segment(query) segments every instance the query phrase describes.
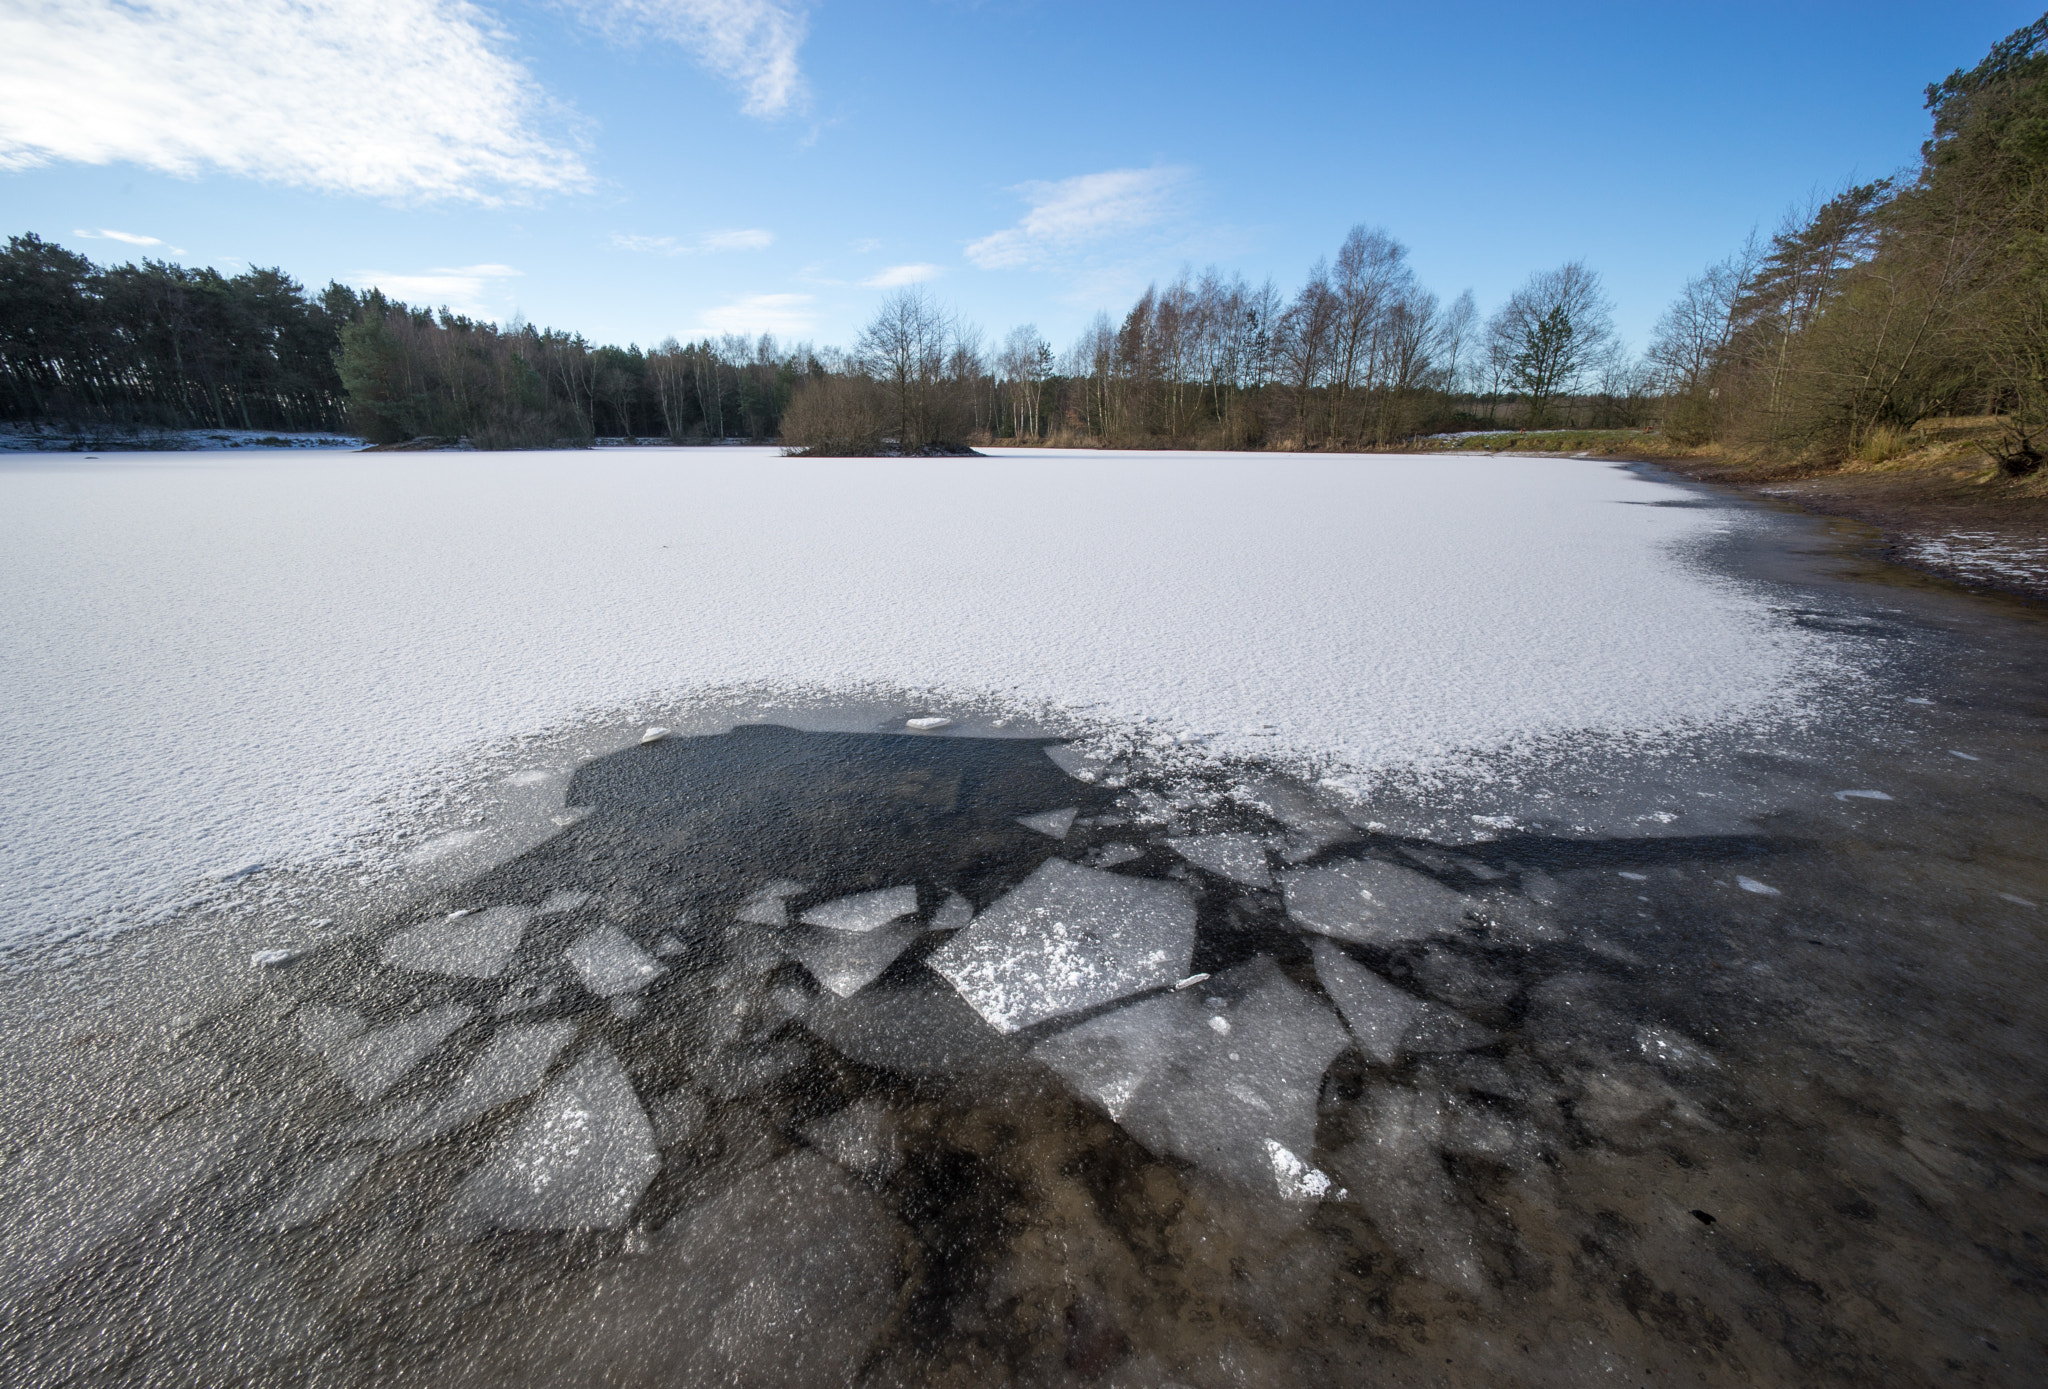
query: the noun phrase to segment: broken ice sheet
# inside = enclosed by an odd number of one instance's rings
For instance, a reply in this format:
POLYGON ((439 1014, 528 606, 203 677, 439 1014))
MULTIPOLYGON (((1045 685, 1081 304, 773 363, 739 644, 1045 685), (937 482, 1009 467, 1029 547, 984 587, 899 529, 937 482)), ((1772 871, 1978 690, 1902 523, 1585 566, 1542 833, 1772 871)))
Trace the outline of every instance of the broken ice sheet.
POLYGON ((1312 946, 1319 981, 1333 1000, 1367 1056, 1383 1065, 1394 1065, 1404 1052, 1450 1052, 1488 1045, 1495 1036, 1452 1009, 1419 999, 1385 980, 1356 961, 1329 941, 1317 940, 1312 946))
POLYGON ((1195 911, 1186 893, 1176 886, 1121 876, 1052 858, 984 912, 926 961, 989 1022, 1006 1033, 1151 988, 1165 987, 1186 976, 1194 945, 1195 911))
POLYGON ((533 1092, 539 1085, 549 1067, 577 1030, 572 1022, 559 1021, 503 1027, 481 1054, 476 1057, 451 1092, 405 1134, 393 1151, 404 1152, 533 1092))
POLYGON ((778 937, 782 950, 808 970, 820 985, 842 998, 851 996, 880 976, 923 931, 915 921, 906 921, 877 930, 838 930, 807 926, 789 927, 778 937))
POLYGON ((1079 812, 1077 807, 1068 807, 1026 816, 1017 817, 1017 823, 1056 840, 1065 840, 1079 812))
POLYGON ((917 911, 917 895, 915 886, 901 886, 847 896, 809 908, 799 919, 806 925, 828 928, 844 932, 870 932, 917 911))
POLYGON ((661 1166, 652 1127, 609 1047, 594 1045, 536 1101, 513 1133, 500 1141, 451 1198, 447 1213, 456 1226, 525 1230, 621 1227, 661 1166))
POLYGON ((1420 873, 1377 860, 1349 860, 1323 867, 1287 871, 1280 875, 1288 915, 1307 930, 1362 944, 1393 944, 1461 928, 1468 900, 1420 873))
POLYGON ((1244 885, 1256 888, 1270 887, 1273 881, 1266 857, 1266 847, 1262 840, 1249 834, 1233 833, 1202 836, 1169 838, 1167 842, 1183 859, 1201 869, 1244 885))
POLYGON ((971 903, 957 891, 950 891, 934 915, 927 929, 934 932, 960 930, 972 923, 974 913, 971 903))
POLYGON ((861 1064, 914 1076, 954 1078, 985 1075, 1011 1065, 1022 1053, 1020 1044, 993 1028, 944 982, 920 971, 913 981, 899 986, 864 989, 846 1000, 828 995, 808 1001, 797 1015, 814 1035, 844 1056, 861 1064))
POLYGON ((1317 1108, 1324 1072, 1349 1043, 1344 1029, 1326 1005, 1288 982, 1270 958, 1262 956, 1218 975, 1203 992, 1225 1006, 1219 1015, 1192 992, 1169 993, 1122 1006, 1064 1030, 1035 1047, 1032 1055, 1097 1102, 1140 1143, 1156 1154, 1176 1156, 1251 1190, 1284 1195, 1270 1143, 1303 1161, 1314 1147, 1317 1108), (1228 1032, 1211 1030, 1210 1016, 1227 1017, 1228 1032))
POLYGON ((667 971, 614 925, 605 925, 585 934, 565 950, 564 955, 590 991, 605 998, 639 989, 667 971))
POLYGON ((1282 846, 1282 858, 1291 863, 1302 862, 1330 846, 1357 838, 1357 831, 1344 817, 1303 788, 1279 778, 1270 778, 1246 789, 1242 798, 1284 825, 1290 832, 1282 846))
POLYGON ((384 964, 400 968, 471 978, 495 978, 504 970, 517 949, 535 912, 527 906, 501 906, 455 919, 431 922, 398 932, 386 942, 381 958, 384 964))
POLYGON ((1142 859, 1145 855, 1145 851, 1128 843, 1113 842, 1100 846, 1091 857, 1092 866, 1106 869, 1142 859))
POLYGON ((323 1056, 332 1071, 358 1100, 367 1103, 380 1097, 412 1067, 472 1016, 474 1008, 450 1003, 372 1031, 362 1031, 362 1017, 348 1010, 309 1006, 299 1011, 299 1034, 309 1049, 323 1056))

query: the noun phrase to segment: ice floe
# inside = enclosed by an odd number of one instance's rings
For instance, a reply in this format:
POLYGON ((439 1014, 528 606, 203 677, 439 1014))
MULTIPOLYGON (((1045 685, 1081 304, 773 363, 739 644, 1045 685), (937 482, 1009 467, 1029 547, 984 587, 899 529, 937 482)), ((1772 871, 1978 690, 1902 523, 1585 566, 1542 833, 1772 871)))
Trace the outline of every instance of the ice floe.
POLYGON ((890 1107, 875 1099, 860 1099, 827 1118, 816 1121, 802 1132, 806 1142, 847 1170, 874 1181, 885 1181, 901 1167, 903 1156, 890 1107))
POLYGON ((1458 929, 1470 904, 1467 899, 1418 872, 1375 860, 1351 860, 1318 868, 1290 870, 1279 875, 1288 915, 1306 930, 1363 944, 1389 944, 1424 938, 1438 932, 1458 929))
POLYGON ((772 926, 786 926, 790 920, 785 899, 803 892, 806 885, 790 880, 778 879, 771 882, 747 899, 736 912, 735 919, 744 923, 772 926))
POLYGON ((1065 840, 1079 812, 1076 806, 1018 817, 1016 823, 1057 840, 1065 840))
POLYGON ((665 973, 666 969, 615 926, 607 924, 582 935, 564 951, 564 956, 591 992, 606 998, 640 989, 665 973))
POLYGON ((1762 896, 1777 896, 1782 895, 1779 889, 1750 876, 1738 875, 1735 882, 1743 891, 1762 896))
POLYGON ((820 985, 842 998, 856 993, 881 975, 924 931, 915 921, 903 921, 878 929, 841 930, 808 926, 788 927, 778 939, 782 950, 808 970, 820 985))
POLYGON ((905 719, 905 727, 915 731, 935 731, 951 726, 954 722, 951 718, 940 716, 924 716, 905 719))
POLYGON ((1199 868, 1238 883, 1255 888, 1271 887, 1273 879, 1267 860, 1265 842, 1257 836, 1240 833, 1168 838, 1168 845, 1186 861, 1199 868))
POLYGON ((801 1005, 796 1014, 814 1035, 847 1058, 865 1065, 913 1076, 957 1078, 983 1075, 1010 1065, 1023 1054, 1021 1045, 990 1025, 956 991, 941 980, 920 972, 920 978, 902 985, 865 989, 844 1000, 830 994, 801 1005))
POLYGON ((1349 1043, 1345 1030, 1327 1006, 1287 981, 1269 957, 1261 956, 1225 972, 1210 983, 1223 1014, 1188 992, 1174 992, 1134 1001, 1063 1030, 1034 1047, 1033 1055, 1098 1104, 1144 1146, 1157 1154, 1172 1155, 1255 1191, 1276 1191, 1276 1172, 1271 1143, 1294 1155, 1309 1154, 1314 1148, 1317 1104, 1325 1071, 1349 1043), (1211 1030, 1210 1017, 1227 1020, 1226 1032, 1211 1030))
POLYGON ((374 1030, 367 1030, 360 1014, 348 1009, 308 1005, 297 1013, 298 1033, 308 1049, 322 1056, 336 1076, 357 1099, 366 1103, 378 1098, 474 1014, 473 1007, 449 1003, 374 1030))
POLYGON ((1006 1033, 1148 989, 1166 987, 1187 974, 1195 937, 1195 913, 1186 892, 1173 885, 1120 876, 1053 858, 993 905, 927 960, 989 1022, 1006 1033))
POLYGON ((591 900, 593 894, 587 891, 567 890, 558 890, 549 894, 534 910, 534 917, 541 918, 576 910, 591 900))
POLYGON ((844 932, 869 932, 917 912, 917 889, 913 886, 900 886, 842 897, 807 909, 799 919, 806 925, 828 928, 844 932))
POLYGON ((928 929, 934 932, 958 930, 970 925, 975 915, 972 906, 964 896, 956 891, 950 891, 931 919, 928 929))
POLYGON ((396 1151, 410 1150, 537 1090, 550 1065, 575 1035, 576 1025, 566 1020, 504 1027, 498 1031, 484 1051, 475 1058, 452 1090, 402 1136, 396 1151))
POLYGON ((512 1133, 500 1141, 451 1198, 447 1214, 458 1227, 521 1229, 619 1228, 661 1167, 650 1122, 609 1047, 597 1043, 545 1091, 512 1133))
POLYGON ((1111 868, 1142 859, 1145 855, 1145 851, 1133 845, 1120 842, 1113 842, 1100 846, 1090 858, 1091 865, 1100 868, 1111 868))
POLYGON ((305 1174, 280 1201, 257 1215, 253 1223, 257 1229, 277 1232, 292 1230, 313 1223, 328 1214, 344 1195, 369 1169, 378 1155, 372 1150, 363 1148, 347 1152, 321 1163, 305 1174))
POLYGON ((511 905, 448 918, 404 929, 388 938, 382 953, 383 964, 399 968, 470 978, 496 978, 513 958, 535 913, 531 907, 511 905))

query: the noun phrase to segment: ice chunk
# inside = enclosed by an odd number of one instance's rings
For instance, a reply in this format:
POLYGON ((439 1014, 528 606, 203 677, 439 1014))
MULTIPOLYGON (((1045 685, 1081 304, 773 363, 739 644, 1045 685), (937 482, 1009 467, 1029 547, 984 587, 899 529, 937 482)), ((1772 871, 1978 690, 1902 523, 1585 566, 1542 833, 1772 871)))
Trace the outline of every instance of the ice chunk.
POLYGON ((290 949, 273 948, 253 952, 251 959, 251 968, 274 968, 287 963, 296 958, 301 952, 290 949))
POLYGON ((799 919, 805 924, 848 932, 870 932, 917 911, 917 895, 915 886, 901 886, 842 897, 806 910, 799 919))
POLYGON ((1782 895, 1780 890, 1749 876, 1738 875, 1736 880, 1737 884, 1742 890, 1754 894, 1766 896, 1775 896, 1782 895))
POLYGON ((1893 799, 1890 795, 1879 790, 1868 789, 1841 790, 1833 794, 1838 800, 1857 799, 1864 799, 1880 801, 1889 801, 1893 799))
POLYGON ((690 1087, 679 1087, 656 1100, 650 1108, 649 1115, 652 1127, 658 1141, 664 1149, 691 1142, 702 1130, 708 1116, 708 1109, 701 1095, 690 1087))
POLYGON ((889 1109, 875 1099, 862 1099, 805 1129, 803 1135, 812 1146, 847 1170, 875 1181, 885 1181, 900 1168, 904 1158, 889 1109))
POLYGON ((529 1230, 621 1227, 660 1167, 652 1127, 610 1048, 598 1043, 544 1092, 513 1133, 499 1143, 450 1200, 449 1215, 458 1226, 529 1230))
POLYGON ((1962 760, 1973 761, 1979 761, 1982 759, 1978 755, 1955 749, 1950 749, 1950 755, 1962 760))
POLYGON ((639 740, 642 745, 655 743, 663 740, 670 736, 670 730, 664 727, 657 726, 647 728, 639 740))
POLYGON ((1331 846, 1357 838, 1357 831, 1344 817, 1299 786, 1278 778, 1270 778, 1247 789, 1245 799, 1287 827, 1289 831, 1281 847, 1282 858, 1289 863, 1301 862, 1331 846))
POLYGON ((615 926, 609 924, 586 933, 565 950, 564 955, 591 992, 607 998, 644 987, 665 972, 666 968, 658 963, 615 926))
POLYGON ((951 726, 954 721, 950 718, 939 716, 922 716, 906 719, 905 725, 908 729, 919 731, 934 731, 951 726))
POLYGON ((404 1135, 393 1151, 404 1152, 533 1092, 540 1084, 548 1068, 576 1033, 575 1023, 560 1021, 504 1027, 493 1037, 489 1046, 474 1060, 454 1089, 404 1135))
POLYGON ((422 1058, 471 1017, 475 1010, 465 1005, 447 1004, 373 1031, 362 1031, 361 1017, 349 1010, 310 1008, 300 1009, 299 1026, 302 1039, 326 1060, 330 1068, 357 1099, 367 1103, 380 1097, 422 1058))
POLYGON ((853 995, 884 973, 902 952, 923 933, 915 921, 906 921, 878 930, 837 930, 807 927, 788 928, 779 938, 783 951, 803 965, 822 986, 841 998, 853 995))
POLYGON ((1195 912, 1185 892, 1176 886, 1116 875, 1055 859, 1045 863, 927 960, 989 1022, 1006 1033, 1151 988, 1167 987, 1187 974, 1194 944, 1195 912))
POLYGON ((1269 958, 1261 957, 1227 971, 1212 982, 1229 1018, 1228 1034, 1212 1032, 1206 1019, 1216 1015, 1191 993, 1169 993, 1127 1004, 1060 1032, 1034 1049, 1033 1055, 1098 1103, 1137 1140, 1155 1153, 1174 1155, 1253 1190, 1272 1192, 1276 1179, 1270 1141, 1294 1155, 1312 1151, 1322 1076, 1349 1040, 1329 1008, 1289 983, 1269 958))
POLYGON ((1016 818, 1017 822, 1025 827, 1058 840, 1064 840, 1078 815, 1078 807, 1069 807, 1016 818))
POLYGON ((392 967, 471 978, 496 978, 508 966, 535 912, 526 906, 502 906, 459 918, 427 923, 398 932, 386 942, 381 961, 392 967))
POLYGON ((657 957, 667 958, 682 954, 685 949, 684 943, 672 933, 664 932, 659 935, 654 943, 653 952, 657 957))
POLYGON ((1365 944, 1389 944, 1418 939, 1462 926, 1467 899, 1420 873, 1376 860, 1352 860, 1324 867, 1289 871, 1280 875, 1287 913, 1303 928, 1333 937, 1365 944))
POLYGON ((1347 1193, 1335 1188, 1330 1178, 1320 1170, 1308 1164, 1277 1141, 1268 1139, 1265 1143, 1277 1193, 1282 1199, 1302 1202, 1326 1199, 1342 1199, 1347 1193))
POLYGON ((623 1021, 630 1021, 639 1018, 645 1010, 645 1000, 637 995, 623 994, 610 999, 609 1011, 617 1018, 623 1021))
POLYGON ((921 972, 916 982, 900 986, 866 989, 844 1000, 829 995, 810 1002, 800 1016, 812 1033, 843 1055, 862 1064, 913 1076, 953 1078, 984 1075, 1012 1064, 1022 1053, 1021 1046, 993 1028, 949 986, 921 972))
POLYGON ((1647 875, 1641 873, 1624 870, 1620 870, 1616 875, 1624 879, 1636 882, 1647 881, 1647 875))
POLYGON ((1167 842, 1180 856, 1198 868, 1247 886, 1258 888, 1271 887, 1273 880, 1267 861, 1264 841, 1250 834, 1218 834, 1205 836, 1169 838, 1167 842))
POLYGON ((972 906, 965 897, 956 891, 951 891, 946 897, 933 916, 928 929, 935 932, 959 930, 971 924, 974 914, 972 906))
POLYGON ((592 899, 592 894, 586 891, 557 890, 544 899, 534 910, 535 917, 544 917, 576 910, 592 899))
POLYGON ((773 926, 788 925, 789 919, 785 898, 804 892, 806 885, 790 880, 778 879, 772 881, 746 901, 736 913, 736 920, 746 923, 773 926))
POLYGON ((258 1229, 277 1232, 299 1228, 323 1218, 377 1159, 374 1151, 359 1149, 328 1160, 307 1173, 279 1202, 257 1216, 254 1223, 258 1229))
POLYGON ((1434 1102, 1412 1091, 1392 1089, 1379 1092, 1362 1111, 1363 1131, 1353 1144, 1331 1157, 1330 1166, 1349 1188, 1350 1198, 1363 1207, 1384 1238, 1402 1252, 1423 1275, 1445 1286, 1477 1296, 1488 1287, 1478 1255, 1473 1221, 1459 1204, 1433 1143, 1441 1122, 1434 1102))
POLYGON ((1396 1063, 1402 1051, 1402 1042, 1424 1009, 1423 1001, 1392 985, 1324 939, 1312 944, 1318 979, 1337 1006, 1361 1048, 1372 1059, 1388 1066, 1396 1063))
POLYGON ((1128 843, 1112 842, 1101 846, 1092 857, 1093 866, 1107 869, 1144 858, 1145 851, 1128 843))

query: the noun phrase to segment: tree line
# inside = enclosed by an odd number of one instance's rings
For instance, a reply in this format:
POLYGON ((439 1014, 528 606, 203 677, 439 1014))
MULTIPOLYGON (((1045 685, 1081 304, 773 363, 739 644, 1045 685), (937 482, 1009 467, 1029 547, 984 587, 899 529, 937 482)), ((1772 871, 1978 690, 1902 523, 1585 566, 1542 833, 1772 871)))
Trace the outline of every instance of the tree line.
POLYGON ((1880 460, 1905 448, 1909 430, 1932 418, 1976 419, 1988 434, 1983 445, 2010 475, 2034 473, 2048 454, 2048 15, 1997 42, 1983 61, 1926 87, 1932 129, 1912 173, 1847 186, 1794 212, 1767 238, 1758 237, 1690 281, 1659 323, 1649 353, 1664 396, 1667 429, 1688 442, 1718 440, 1771 455, 1880 460))
POLYGON ((978 441, 1238 448, 1374 448, 1454 429, 1661 426, 1684 443, 1717 440, 1780 455, 1883 455, 1929 416, 1983 416, 1998 435, 1992 451, 2015 474, 2039 468, 2048 444, 2048 15, 1997 43, 1983 62, 1927 87, 1933 127, 1916 172, 1841 188, 1687 282, 1639 359, 1619 341, 1597 272, 1579 261, 1536 273, 1483 320, 1469 290, 1447 300, 1419 282, 1406 247, 1380 228, 1356 226, 1291 294, 1211 269, 1147 288, 1121 316, 1101 314, 1061 351, 1026 323, 993 342, 918 285, 893 293, 847 350, 737 336, 621 348, 517 321, 502 326, 333 284, 314 295, 274 268, 232 276, 155 261, 103 268, 31 234, 10 238, 0 261, 0 416, 22 422, 294 430, 351 427, 376 442, 465 438, 482 447, 582 446, 600 437, 776 440, 820 453, 914 452, 978 441))

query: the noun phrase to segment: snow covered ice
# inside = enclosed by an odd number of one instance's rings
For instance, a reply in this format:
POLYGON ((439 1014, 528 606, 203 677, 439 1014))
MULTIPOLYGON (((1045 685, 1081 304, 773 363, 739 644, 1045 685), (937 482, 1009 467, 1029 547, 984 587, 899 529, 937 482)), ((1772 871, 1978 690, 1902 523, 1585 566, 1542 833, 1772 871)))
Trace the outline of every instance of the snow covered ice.
POLYGON ((1375 860, 1357 859, 1315 868, 1289 870, 1279 875, 1288 915, 1306 930, 1362 944, 1387 944, 1422 939, 1436 933, 1458 929, 1470 904, 1463 897, 1421 873, 1375 860))
POLYGON ((1002 1031, 1012 1031, 1148 989, 1168 986, 1186 975, 1194 944, 1195 914, 1188 896, 1176 886, 1115 875, 1053 858, 974 921, 927 960, 987 1020, 1002 1031))
POLYGON ((529 1230, 620 1227, 661 1166, 652 1127, 610 1049, 597 1043, 541 1095, 519 1125, 464 1182, 451 1201, 448 1214, 457 1225, 529 1230))
POLYGON ((847 896, 809 908, 799 917, 803 924, 846 932, 869 932, 916 913, 918 904, 915 885, 907 885, 847 896))
POLYGON ((467 913, 445 920, 425 923, 394 935, 385 945, 384 963, 403 968, 470 978, 495 978, 505 969, 522 939, 535 911, 525 906, 499 906, 480 913, 467 913))
POLYGON ((640 989, 665 973, 666 969, 615 926, 605 925, 582 936, 565 951, 565 957, 591 992, 606 998, 640 989))

